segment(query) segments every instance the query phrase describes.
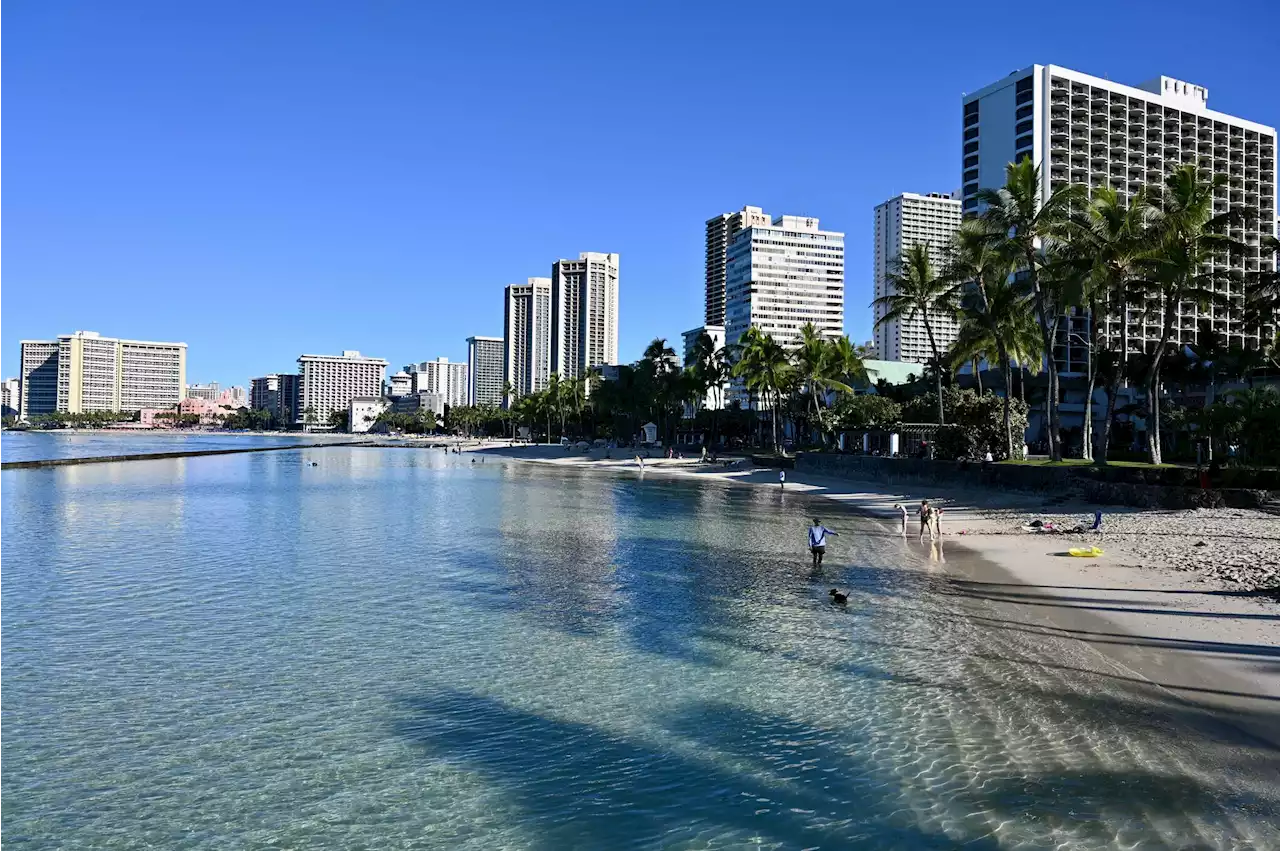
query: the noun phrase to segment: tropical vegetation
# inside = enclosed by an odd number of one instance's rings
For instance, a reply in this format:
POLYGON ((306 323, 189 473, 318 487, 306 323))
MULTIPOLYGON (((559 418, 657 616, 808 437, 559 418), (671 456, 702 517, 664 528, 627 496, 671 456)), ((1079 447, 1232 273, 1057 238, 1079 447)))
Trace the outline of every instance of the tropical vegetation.
MULTIPOLYGON (((946 262, 933 269, 927 246, 915 246, 894 261, 886 280, 888 293, 875 301, 882 319, 921 317, 933 352, 916 384, 928 381, 932 403, 908 405, 902 415, 909 421, 952 422, 943 387, 966 369, 978 395, 1001 395, 997 456, 1016 457, 1022 440, 1015 396, 1043 406, 1044 440, 1052 461, 1062 461, 1065 449, 1061 404, 1068 390, 1082 399, 1081 457, 1104 465, 1115 452, 1116 418, 1123 416, 1130 435, 1138 423, 1145 428, 1145 457, 1155 465, 1165 460, 1166 441, 1174 441, 1182 458, 1197 441, 1211 451, 1261 437, 1260 425, 1270 422, 1274 389, 1253 388, 1258 375, 1280 369, 1276 332, 1280 317, 1280 278, 1273 270, 1245 273, 1227 271, 1226 259, 1239 260, 1249 248, 1239 239, 1246 214, 1227 206, 1223 175, 1207 175, 1190 163, 1173 168, 1163 183, 1147 187, 1127 198, 1108 188, 1059 185, 1046 195, 1038 168, 1027 158, 1007 166, 1004 186, 979 191, 980 212, 965 220, 946 250, 946 262), (1061 350, 1067 345, 1087 353, 1082 377, 1059 375, 1061 350), (958 321, 957 340, 940 352, 935 329, 944 316, 958 321), (1200 307, 1201 322, 1193 335, 1182 318, 1190 304, 1200 307), (1093 434, 1095 393, 1105 400, 1098 434, 1093 434), (996 386, 983 387, 983 366, 1001 375, 996 386), (1249 385, 1221 395, 1218 387, 1233 381, 1249 385), (1044 369, 1045 376, 1027 393, 1027 379, 1044 369), (1207 387, 1202 407, 1195 404, 1194 391, 1207 387), (1229 340, 1220 335, 1229 318, 1233 330, 1229 340)), ((1255 460, 1268 455, 1267 447, 1252 445, 1246 453, 1255 460)), ((1276 251, 1276 239, 1263 236, 1262 254, 1276 251)))

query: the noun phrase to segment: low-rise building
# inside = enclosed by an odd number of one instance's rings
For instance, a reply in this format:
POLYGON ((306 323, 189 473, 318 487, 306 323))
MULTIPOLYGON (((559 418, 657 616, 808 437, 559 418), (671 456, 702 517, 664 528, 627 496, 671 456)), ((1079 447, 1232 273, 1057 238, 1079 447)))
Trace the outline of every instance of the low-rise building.
POLYGON ((367 433, 372 429, 379 416, 388 408, 389 404, 387 400, 381 397, 355 397, 350 402, 349 409, 348 432, 353 433, 367 433))

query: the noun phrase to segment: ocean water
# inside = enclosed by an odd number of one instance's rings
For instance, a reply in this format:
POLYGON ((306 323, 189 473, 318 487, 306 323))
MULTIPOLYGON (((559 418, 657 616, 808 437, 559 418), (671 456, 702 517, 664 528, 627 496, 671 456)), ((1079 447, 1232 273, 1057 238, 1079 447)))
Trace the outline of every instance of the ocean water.
POLYGON ((1139 700, 1120 678, 1086 673, 1079 647, 965 614, 940 569, 946 554, 902 542, 877 524, 796 494, 671 479, 568 471, 429 451, 331 448, 0 473, 3 526, 3 835, 6 847, 37 849, 701 849, 705 848, 944 849, 1280 848, 1275 789, 1245 781, 1273 754, 1202 723, 1187 704, 1139 700), (802 548, 807 517, 816 511, 837 531, 823 572, 812 573, 802 548), (827 602, 833 585, 851 592, 847 608, 827 602))
POLYGON ((350 439, 350 435, 330 436, 294 434, 276 436, 210 432, 174 432, 92 431, 78 432, 59 430, 6 431, 0 433, 0 460, 7 462, 89 457, 141 453, 154 453, 242 448, 283 445, 308 445, 331 440, 350 439))

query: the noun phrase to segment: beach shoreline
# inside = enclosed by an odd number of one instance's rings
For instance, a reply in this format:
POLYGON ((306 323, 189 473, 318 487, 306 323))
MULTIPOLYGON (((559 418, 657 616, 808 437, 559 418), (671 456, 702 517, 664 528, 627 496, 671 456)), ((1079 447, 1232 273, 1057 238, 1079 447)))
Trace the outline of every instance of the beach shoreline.
MULTIPOLYGON (((1206 537, 1218 510, 1177 512, 1106 508, 1103 533, 1082 535, 1023 532, 1023 521, 1033 514, 1065 526, 1092 522, 1092 508, 1080 504, 1044 505, 1044 498, 1025 494, 948 494, 942 486, 902 492, 875 483, 847 481, 788 469, 785 491, 779 487, 777 470, 752 466, 746 458, 712 466, 693 459, 646 458, 642 474, 629 450, 611 450, 622 457, 605 459, 555 445, 512 445, 507 441, 471 442, 461 446, 466 451, 557 467, 637 475, 700 479, 776 490, 787 496, 822 497, 878 523, 885 534, 898 535, 897 503, 909 505, 908 544, 925 554, 931 543, 919 544, 914 510, 922 498, 943 504, 943 534, 936 547, 952 591, 981 624, 1079 641, 1098 675, 1129 681, 1163 701, 1171 701, 1194 709, 1206 724, 1225 722, 1264 748, 1280 749, 1280 610, 1273 598, 1226 579, 1167 563, 1142 528, 1154 518, 1198 524, 1206 537), (1099 542, 1105 554, 1097 559, 1067 556, 1068 547, 1099 542)), ((1237 522, 1275 524, 1271 535, 1280 537, 1280 521, 1244 514, 1237 522)))

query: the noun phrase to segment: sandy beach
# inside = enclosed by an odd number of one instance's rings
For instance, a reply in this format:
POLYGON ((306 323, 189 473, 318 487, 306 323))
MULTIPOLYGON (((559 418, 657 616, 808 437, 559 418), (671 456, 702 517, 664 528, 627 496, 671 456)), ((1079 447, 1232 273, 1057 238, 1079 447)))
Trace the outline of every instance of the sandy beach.
MULTIPOLYGON (((946 592, 962 599, 977 626, 1073 639, 1081 645, 1076 664, 1102 676, 1128 682, 1153 710, 1189 715, 1209 728, 1226 723, 1267 750, 1280 748, 1280 603, 1274 590, 1280 583, 1280 517, 1236 509, 1153 511, 1103 506, 1103 531, 1074 534, 1023 531, 1033 519, 1062 528, 1093 524, 1095 506, 1053 503, 1032 494, 958 492, 936 487, 896 493, 880 484, 845 480, 788 470, 785 492, 779 488, 777 470, 756 468, 748 460, 712 465, 693 459, 645 459, 643 475, 686 477, 773 489, 788 509, 807 514, 806 498, 823 497, 877 520, 882 534, 899 536, 898 504, 907 504, 912 512, 906 545, 949 579, 946 592), (942 539, 918 543, 914 511, 922 498, 943 506, 942 539), (1070 557, 1068 548, 1092 546, 1104 550, 1098 558, 1070 557)), ((614 459, 557 446, 468 441, 461 448, 530 462, 626 475, 642 474, 627 450, 613 450, 614 459)))

